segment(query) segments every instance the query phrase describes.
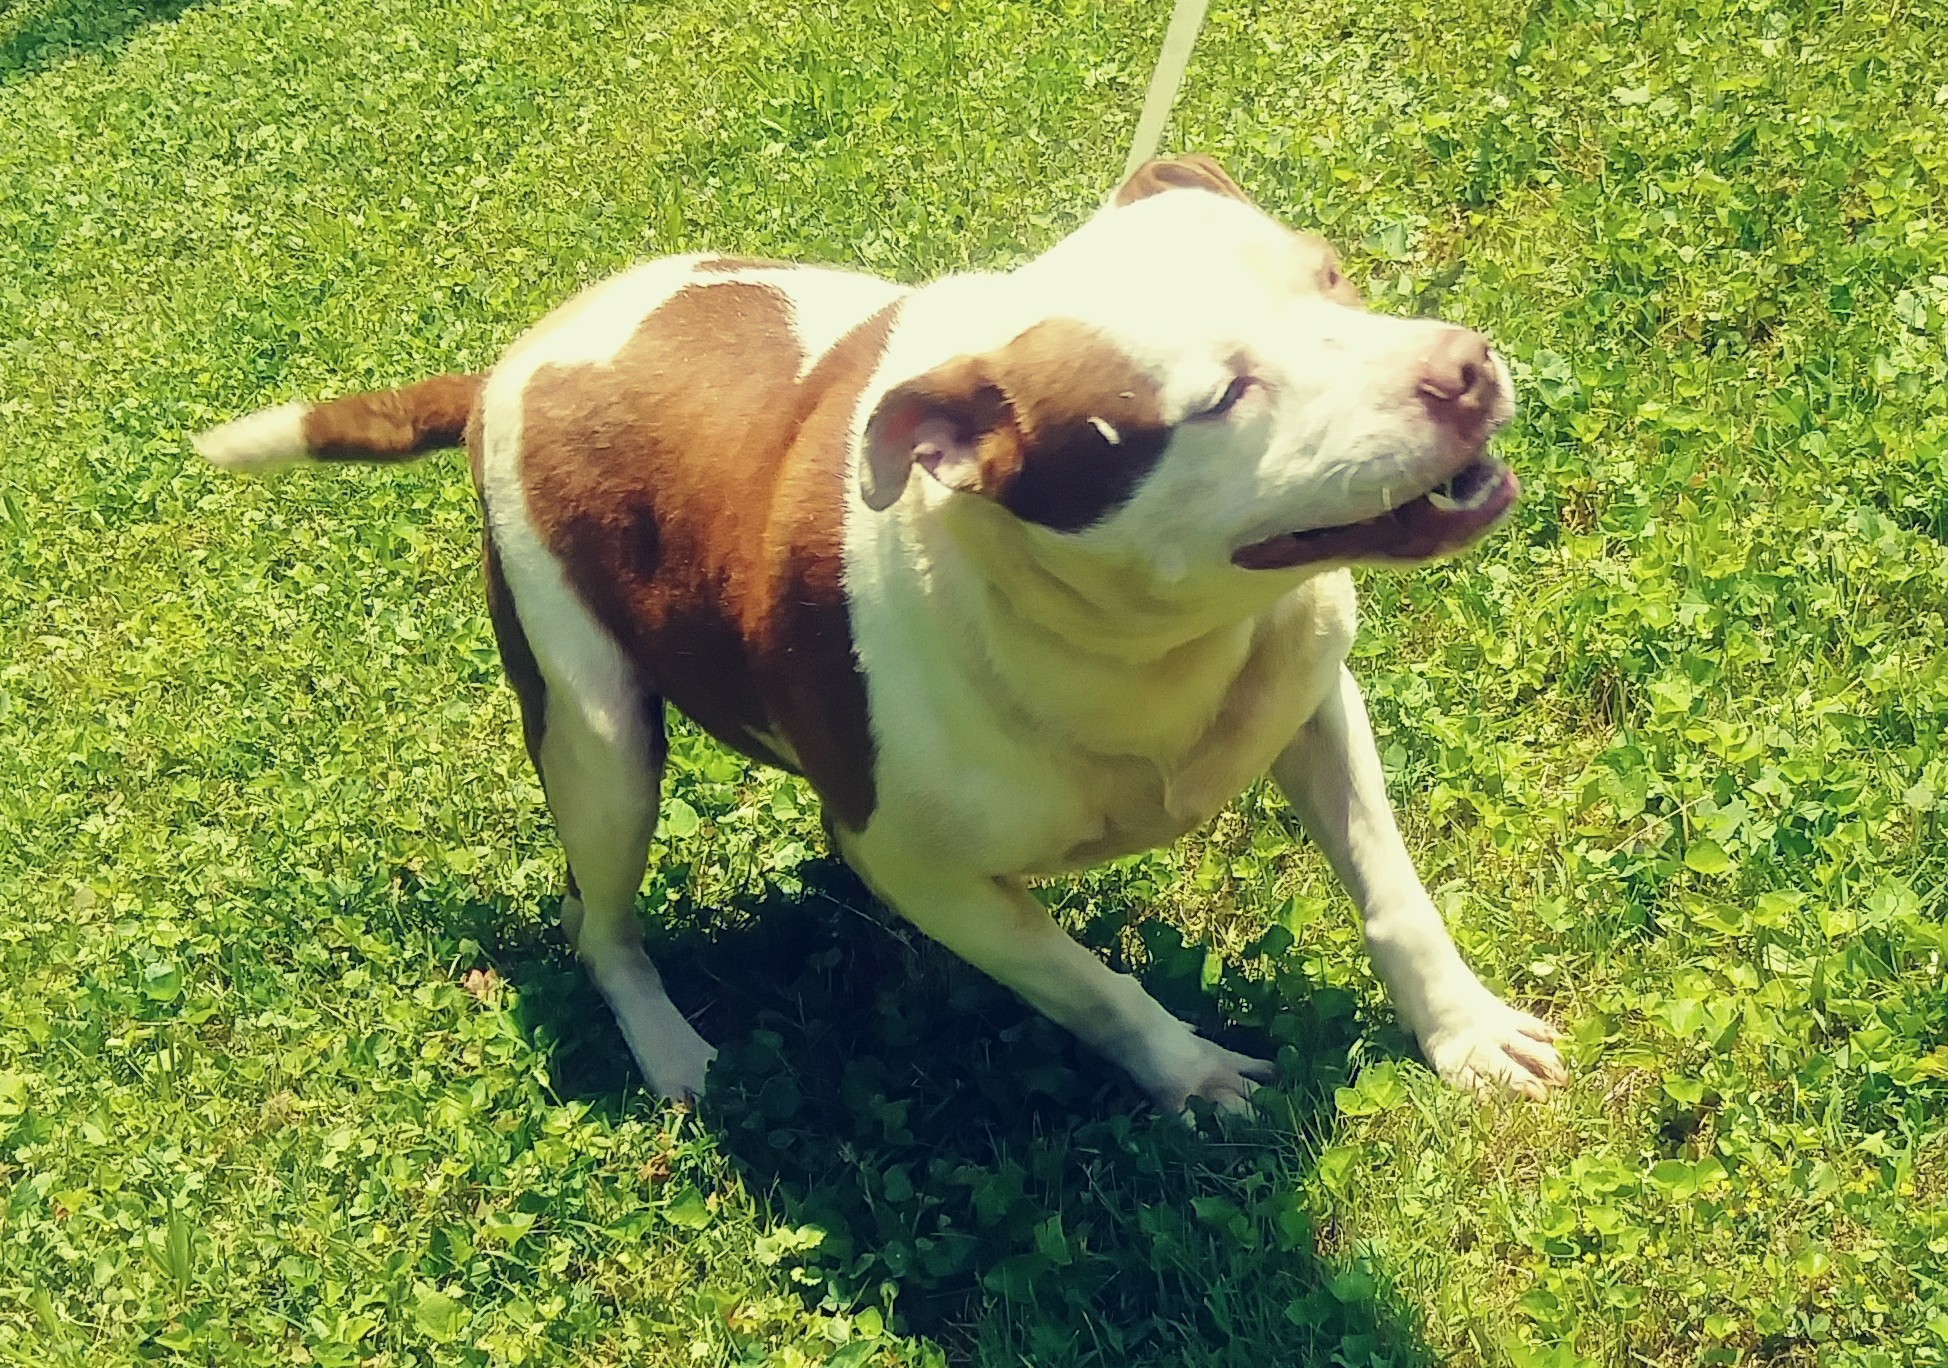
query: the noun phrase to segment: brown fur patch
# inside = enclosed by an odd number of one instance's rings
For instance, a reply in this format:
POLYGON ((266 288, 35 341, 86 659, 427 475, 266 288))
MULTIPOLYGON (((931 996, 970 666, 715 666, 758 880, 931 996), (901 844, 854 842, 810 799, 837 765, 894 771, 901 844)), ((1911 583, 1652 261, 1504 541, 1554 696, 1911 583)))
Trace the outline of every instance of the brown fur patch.
POLYGON ((313 457, 322 461, 405 461, 430 450, 459 445, 482 384, 481 375, 447 374, 395 389, 356 394, 313 406, 303 416, 302 433, 313 457))
POLYGON ((718 274, 728 274, 751 269, 778 268, 780 263, 765 259, 736 255, 723 255, 697 262, 693 269, 699 273, 718 274))
POLYGON ((1172 433, 1163 419, 1156 385, 1128 356, 1086 326, 1061 318, 1036 324, 1002 350, 997 367, 1021 435, 1019 466, 997 495, 999 503, 1023 519, 1067 533, 1095 524, 1126 503, 1160 458, 1172 433))
MULTIPOLYGON (((1023 520, 1068 533, 1094 525, 1128 500, 1162 455, 1172 433, 1162 416, 1157 385, 1125 353, 1084 323, 1061 318, 1041 321, 996 352, 959 358, 891 389, 876 409, 875 428, 884 425, 894 454, 904 445, 895 433, 913 430, 921 417, 943 417, 977 453, 977 468, 957 472, 948 480, 955 488, 989 497, 1023 520)), ((887 471, 898 488, 897 465, 887 471)))
POLYGON ((890 330, 893 307, 859 325, 798 381, 800 355, 786 298, 766 285, 729 282, 687 287, 651 315, 609 365, 543 367, 531 378, 524 399, 523 477, 531 515, 578 592, 631 660, 644 690, 662 695, 719 740, 760 760, 790 768, 765 738, 780 738, 841 823, 862 829, 875 806, 874 753, 841 575, 845 469, 850 418, 890 330))
POLYGON ((1225 195, 1249 203, 1250 198, 1213 158, 1203 154, 1191 153, 1177 158, 1155 159, 1139 167, 1114 194, 1113 204, 1123 206, 1173 189, 1197 189, 1225 195))

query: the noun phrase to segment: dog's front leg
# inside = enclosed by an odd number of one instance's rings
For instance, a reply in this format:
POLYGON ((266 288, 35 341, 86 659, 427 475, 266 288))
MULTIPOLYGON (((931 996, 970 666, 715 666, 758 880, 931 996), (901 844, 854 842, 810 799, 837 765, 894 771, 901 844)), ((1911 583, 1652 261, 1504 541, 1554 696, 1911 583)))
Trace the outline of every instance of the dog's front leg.
POLYGON ((1125 1068, 1158 1106, 1175 1113, 1192 1097, 1204 1097, 1226 1110, 1246 1110, 1251 1087, 1274 1077, 1272 1064, 1229 1051, 1203 1038, 1157 1003, 1133 977, 1114 971, 1060 928, 1020 880, 906 867, 862 870, 880 895, 920 929, 1018 994, 1034 1007, 1125 1068))
POLYGON ((1420 880, 1394 821, 1360 689, 1348 670, 1341 668, 1337 685, 1273 765, 1273 776, 1361 910, 1369 953, 1399 1013, 1416 1036, 1430 1064, 1447 1082, 1470 1091, 1497 1085, 1537 1099, 1567 1078, 1549 1025, 1500 1002, 1464 963, 1420 880))

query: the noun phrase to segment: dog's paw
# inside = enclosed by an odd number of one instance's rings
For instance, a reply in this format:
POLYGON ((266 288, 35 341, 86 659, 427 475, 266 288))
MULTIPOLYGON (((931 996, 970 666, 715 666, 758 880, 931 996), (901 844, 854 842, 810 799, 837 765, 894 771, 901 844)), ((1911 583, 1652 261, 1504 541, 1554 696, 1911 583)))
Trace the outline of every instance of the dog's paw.
POLYGON ((693 1031, 687 1039, 666 1040, 662 1042, 654 1058, 649 1060, 637 1059, 653 1092, 678 1101, 692 1101, 702 1096, 709 1067, 718 1052, 693 1031))
POLYGON ((1271 1082, 1276 1076, 1276 1066, 1270 1062, 1232 1051, 1186 1031, 1186 1041, 1174 1051, 1168 1068, 1145 1081, 1146 1091, 1163 1111, 1183 1113, 1193 1097, 1209 1101, 1220 1113, 1246 1115, 1252 1112, 1250 1097, 1258 1085, 1271 1082))
POLYGON ((1421 1047, 1434 1071, 1450 1085, 1478 1095, 1506 1091, 1533 1100, 1543 1100, 1551 1089, 1566 1084, 1569 1075, 1553 1042, 1560 1034, 1546 1022, 1504 1004, 1484 991, 1480 1000, 1428 1032, 1421 1047))
POLYGON ((625 1042, 651 1092, 678 1101, 694 1100, 704 1093, 707 1072, 717 1052, 678 1011, 668 998, 647 959, 638 954, 602 964, 598 985, 609 1000, 625 1042))

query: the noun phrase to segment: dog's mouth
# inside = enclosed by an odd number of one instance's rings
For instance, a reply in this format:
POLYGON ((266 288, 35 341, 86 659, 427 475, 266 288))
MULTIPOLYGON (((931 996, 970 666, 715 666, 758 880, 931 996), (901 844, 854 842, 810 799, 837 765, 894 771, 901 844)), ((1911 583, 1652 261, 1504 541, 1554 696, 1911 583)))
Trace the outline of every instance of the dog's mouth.
POLYGON ((1322 561, 1417 563, 1457 552, 1477 540, 1515 504, 1521 485, 1511 468, 1483 452, 1443 482, 1387 513, 1346 525, 1281 534, 1236 550, 1232 563, 1247 570, 1284 569, 1322 561))

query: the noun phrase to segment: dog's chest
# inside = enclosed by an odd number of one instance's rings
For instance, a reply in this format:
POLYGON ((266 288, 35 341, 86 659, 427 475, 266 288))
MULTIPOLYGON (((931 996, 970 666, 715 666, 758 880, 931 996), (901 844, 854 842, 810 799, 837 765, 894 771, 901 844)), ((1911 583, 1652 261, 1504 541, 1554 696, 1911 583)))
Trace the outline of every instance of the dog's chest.
MULTIPOLYGON (((1099 757, 1074 755, 1065 781, 1050 781, 1068 789, 1071 801, 1067 820, 1054 822, 1045 833, 1025 833, 1025 845, 1041 847, 1045 854, 1027 856, 1021 874, 1049 874, 1075 870, 1120 857, 1165 846, 1201 826, 1270 764, 1278 746, 1230 744, 1216 758, 1219 783, 1186 792, 1175 775, 1153 762, 1136 759, 1105 761, 1099 757)), ((1198 756, 1209 764, 1212 751, 1206 750, 1198 756)))
POLYGON ((1050 707, 1046 698, 1027 710, 990 680, 936 676, 926 695, 903 699, 910 727, 893 726, 880 758, 881 787, 891 800, 882 819, 905 829, 904 840, 939 849, 995 875, 1056 873, 1167 845, 1206 822, 1268 769, 1325 696, 1337 676, 1352 634, 1351 581, 1327 591, 1296 594, 1265 619, 1216 689, 1157 689, 1138 674, 1118 688, 1106 680, 1071 679, 1073 698, 1091 703, 1050 707), (1119 714, 1126 744, 1117 744, 1119 714))
POLYGON ((1067 800, 1044 833, 1015 832, 1025 847, 1040 847, 1018 873, 1055 873, 1167 845, 1210 821, 1224 806, 1266 772, 1318 704, 1338 667, 1338 660, 1281 652, 1280 642, 1249 662, 1217 711, 1188 746, 1162 755, 1106 755, 1076 746, 1046 752, 1037 781, 1067 800))

